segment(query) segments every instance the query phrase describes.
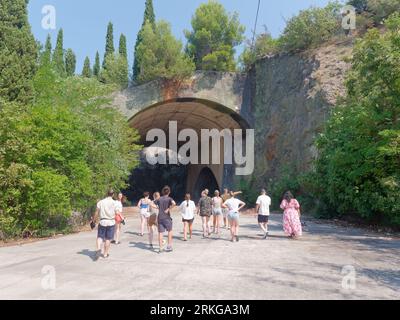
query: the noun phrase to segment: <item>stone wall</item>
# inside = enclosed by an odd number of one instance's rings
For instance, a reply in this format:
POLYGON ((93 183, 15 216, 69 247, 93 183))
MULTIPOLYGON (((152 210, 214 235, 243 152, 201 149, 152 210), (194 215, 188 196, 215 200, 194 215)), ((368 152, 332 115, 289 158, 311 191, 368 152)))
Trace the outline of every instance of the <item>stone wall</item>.
POLYGON ((256 167, 253 182, 257 187, 264 186, 269 186, 272 181, 277 180, 284 170, 294 170, 299 173, 309 169, 316 154, 313 144, 317 136, 322 129, 337 98, 345 93, 344 84, 344 75, 350 66, 343 60, 351 54, 352 43, 344 43, 329 46, 305 53, 289 55, 280 55, 259 60, 249 74, 245 87, 243 103, 241 113, 256 130, 256 154, 255 161, 256 167))

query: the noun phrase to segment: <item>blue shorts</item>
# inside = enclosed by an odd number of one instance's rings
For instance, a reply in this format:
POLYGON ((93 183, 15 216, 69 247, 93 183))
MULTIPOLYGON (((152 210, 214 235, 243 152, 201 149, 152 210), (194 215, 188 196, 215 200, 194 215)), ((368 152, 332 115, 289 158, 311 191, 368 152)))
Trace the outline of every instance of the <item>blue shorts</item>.
POLYGON ((100 225, 98 227, 98 236, 96 236, 104 241, 110 241, 114 239, 115 225, 113 226, 109 226, 105 227, 100 225))
POLYGON ((158 229, 159 233, 163 233, 167 231, 167 232, 171 232, 173 228, 173 222, 171 218, 166 218, 159 220, 158 223, 158 229))

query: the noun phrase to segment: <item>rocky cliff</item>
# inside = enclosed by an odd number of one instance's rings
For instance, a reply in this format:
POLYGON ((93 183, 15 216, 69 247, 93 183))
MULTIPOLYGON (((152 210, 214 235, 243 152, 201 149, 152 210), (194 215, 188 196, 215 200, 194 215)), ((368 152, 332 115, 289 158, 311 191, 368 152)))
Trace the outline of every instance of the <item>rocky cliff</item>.
POLYGON ((350 65, 343 60, 351 55, 353 44, 349 41, 344 43, 331 45, 301 54, 279 55, 263 59, 257 62, 249 74, 245 88, 243 103, 241 113, 252 125, 256 131, 256 166, 254 178, 257 186, 270 185, 271 180, 277 180, 284 170, 294 170, 300 172, 309 169, 316 152, 313 144, 329 115, 331 108, 335 105, 337 97, 345 93, 344 82, 345 74, 350 65))

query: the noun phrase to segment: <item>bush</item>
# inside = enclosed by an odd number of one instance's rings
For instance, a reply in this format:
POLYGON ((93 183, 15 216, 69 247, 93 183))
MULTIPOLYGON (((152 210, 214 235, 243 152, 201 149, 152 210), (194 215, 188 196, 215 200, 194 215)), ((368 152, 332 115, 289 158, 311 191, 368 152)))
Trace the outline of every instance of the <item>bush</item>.
POLYGON ((319 157, 316 163, 316 187, 319 191, 319 198, 324 207, 330 211, 330 215, 346 215, 355 214, 371 222, 400 225, 400 205, 398 200, 400 193, 400 124, 399 120, 400 104, 400 56, 400 14, 396 13, 386 21, 387 32, 382 34, 376 29, 372 29, 356 45, 352 62, 352 68, 346 84, 348 93, 346 99, 335 108, 324 132, 318 140, 319 157))
MULTIPOLYGON (((107 106, 110 99, 106 97, 114 88, 100 84, 97 80, 75 77, 60 79, 50 68, 46 67, 38 71, 34 81, 36 96, 34 104, 22 106, 15 103, 3 103, 0 109, 0 174, 0 211, 2 218, 19 226, 25 236, 47 234, 46 229, 63 230, 67 227, 68 219, 73 211, 84 212, 100 198, 110 186, 116 189, 125 188, 127 178, 137 162, 139 148, 135 143, 139 137, 128 125, 126 119, 115 110, 107 106)), ((10 234, 9 227, 3 233, 10 234)))
POLYGON ((373 14, 373 18, 375 22, 376 23, 380 23, 385 19, 389 17, 392 14, 400 11, 400 1, 398 0, 368 0, 367 10, 373 14))
POLYGON ((323 8, 319 8, 313 7, 309 9, 301 11, 298 15, 290 19, 279 41, 280 49, 291 52, 292 51, 303 50, 317 46, 338 34, 341 29, 339 17, 340 13, 340 3, 334 2, 323 8))
POLYGON ((249 40, 243 52, 239 58, 239 61, 242 69, 245 71, 249 70, 252 66, 257 60, 266 56, 274 54, 278 52, 278 40, 272 38, 271 34, 265 29, 265 32, 257 35, 254 45, 249 40))

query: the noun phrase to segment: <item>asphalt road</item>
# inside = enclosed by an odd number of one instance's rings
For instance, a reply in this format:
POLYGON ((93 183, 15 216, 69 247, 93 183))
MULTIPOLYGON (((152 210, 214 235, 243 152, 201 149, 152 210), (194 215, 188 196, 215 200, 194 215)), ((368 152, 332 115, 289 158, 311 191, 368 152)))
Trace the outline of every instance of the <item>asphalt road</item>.
POLYGON ((400 299, 400 240, 360 229, 338 227, 334 225, 308 222, 303 239, 296 241, 287 239, 283 234, 280 215, 271 215, 271 237, 262 241, 255 217, 245 215, 241 219, 241 239, 239 243, 231 243, 228 239, 229 231, 224 230, 222 238, 202 239, 200 221, 196 220, 194 240, 183 243, 179 215, 174 218, 175 227, 174 252, 158 254, 148 248, 146 236, 142 238, 138 235, 139 221, 136 213, 123 229, 122 245, 112 247, 110 259, 93 262, 96 232, 84 232, 64 237, 17 246, 0 248, 0 299, 138 299, 175 300, 196 299, 200 300, 239 299, 263 300, 268 299, 400 299))

